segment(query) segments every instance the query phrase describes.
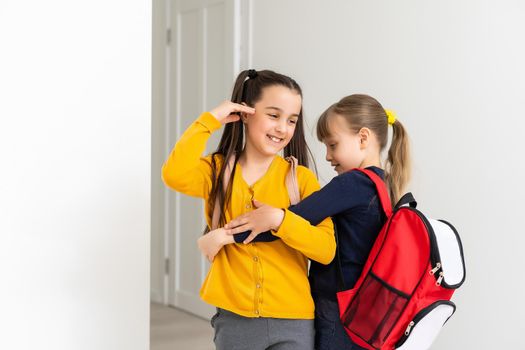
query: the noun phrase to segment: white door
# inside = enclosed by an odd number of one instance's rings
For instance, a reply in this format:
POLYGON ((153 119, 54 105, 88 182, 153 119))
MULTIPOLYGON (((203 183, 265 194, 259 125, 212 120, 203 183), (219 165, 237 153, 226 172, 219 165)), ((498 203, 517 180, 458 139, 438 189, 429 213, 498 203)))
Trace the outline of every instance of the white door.
MULTIPOLYGON (((239 39, 235 34, 239 27, 239 8, 237 0, 171 0, 168 5, 170 36, 168 51, 168 105, 168 142, 171 148, 181 134, 201 112, 211 109, 223 100, 229 98, 233 84, 233 79, 239 68, 239 39)), ((209 266, 198 250, 196 241, 203 231, 205 224, 202 199, 188 197, 171 191, 167 191, 166 211, 167 217, 166 227, 167 231, 169 260, 168 297, 169 304, 203 317, 211 317, 215 309, 202 301, 199 296, 199 290, 209 266)), ((220 133, 213 135, 206 152, 213 152, 218 142, 220 133)))

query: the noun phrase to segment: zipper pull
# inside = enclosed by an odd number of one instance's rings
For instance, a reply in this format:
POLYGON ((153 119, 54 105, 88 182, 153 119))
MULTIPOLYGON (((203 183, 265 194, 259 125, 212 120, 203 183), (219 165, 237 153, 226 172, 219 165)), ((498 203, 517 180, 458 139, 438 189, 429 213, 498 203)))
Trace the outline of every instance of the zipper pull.
POLYGON ((439 275, 438 280, 437 278, 436 285, 439 286, 440 286, 442 281, 444 277, 444 276, 443 272, 440 272, 439 275))
POLYGON ((441 267, 441 263, 439 262, 437 262, 435 267, 431 270, 429 272, 430 275, 434 275, 441 267))
POLYGON ((404 334, 406 335, 404 336, 408 336, 410 333, 411 329, 414 325, 415 324, 414 321, 411 321, 408 325, 406 329, 404 334))

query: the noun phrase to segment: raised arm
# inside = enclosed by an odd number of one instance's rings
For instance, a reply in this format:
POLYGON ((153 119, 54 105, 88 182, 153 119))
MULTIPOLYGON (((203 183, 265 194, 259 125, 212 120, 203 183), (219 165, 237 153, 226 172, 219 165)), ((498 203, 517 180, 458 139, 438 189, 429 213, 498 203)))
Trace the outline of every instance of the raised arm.
POLYGON ((210 160, 202 157, 207 142, 212 132, 219 129, 222 125, 210 112, 205 112, 189 126, 179 139, 162 167, 162 178, 165 184, 172 189, 185 194, 198 197, 205 198, 210 189, 211 183, 211 165, 210 160))
POLYGON ((224 101, 223 103, 209 112, 205 112, 194 122, 189 127, 181 136, 162 168, 162 179, 167 186, 175 190, 188 195, 205 198, 209 192, 211 184, 211 167, 209 159, 201 158, 210 135, 221 127, 221 125, 239 120, 239 115, 233 113, 243 112, 249 114, 254 113, 254 109, 240 104, 233 103, 230 101, 224 101))

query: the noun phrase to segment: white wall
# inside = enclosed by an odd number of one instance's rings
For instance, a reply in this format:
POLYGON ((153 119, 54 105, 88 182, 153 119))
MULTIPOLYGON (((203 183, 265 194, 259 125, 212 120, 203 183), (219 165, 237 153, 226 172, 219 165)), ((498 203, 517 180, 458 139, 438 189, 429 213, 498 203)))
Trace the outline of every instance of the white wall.
POLYGON ((75 2, 60 0, 23 2, 7 0, 0 3, 0 100, 0 334, 0 349, 147 349, 149 341, 149 271, 151 108, 151 4, 147 1, 101 1, 75 2))
POLYGON ((166 154, 166 139, 167 133, 165 124, 167 105, 166 101, 167 71, 167 51, 166 47, 167 33, 167 2, 163 0, 153 0, 152 5, 152 123, 151 195, 151 251, 150 279, 151 287, 150 295, 152 301, 160 303, 167 302, 167 284, 165 280, 165 254, 166 244, 164 236, 165 232, 166 212, 164 201, 165 186, 161 179, 160 170, 165 160, 166 154))
MULTIPOLYGON (((252 55, 253 69, 271 68, 295 77, 304 89, 306 113, 311 131, 319 114, 330 104, 351 93, 367 93, 379 99, 385 107, 395 110, 412 137, 415 165, 412 189, 422 208, 435 218, 446 218, 456 225, 462 237, 466 255, 467 283, 453 296, 459 308, 434 345, 433 349, 495 349, 520 348, 525 328, 523 319, 525 284, 521 271, 525 241, 520 223, 525 193, 522 180, 525 168, 520 151, 525 149, 523 130, 525 126, 523 95, 525 84, 525 48, 523 44, 525 6, 524 2, 507 0, 383 1, 328 0, 322 1, 287 0, 252 0, 253 32, 252 55)), ((324 148, 312 137, 311 144, 319 157, 322 183, 334 176, 324 161, 324 148)))

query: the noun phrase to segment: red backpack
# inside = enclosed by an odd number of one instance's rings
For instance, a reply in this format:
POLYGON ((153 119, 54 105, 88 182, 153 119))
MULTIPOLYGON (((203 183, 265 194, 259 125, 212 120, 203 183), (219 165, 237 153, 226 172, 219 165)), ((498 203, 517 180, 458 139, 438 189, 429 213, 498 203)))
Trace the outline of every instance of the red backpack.
POLYGON ((354 169, 364 173, 375 183, 381 204, 387 219, 374 244, 360 276, 354 288, 337 293, 341 320, 347 333, 356 344, 367 349, 383 349, 422 350, 429 348, 444 324, 455 311, 455 305, 450 299, 455 290, 463 284, 465 277, 465 269, 462 245, 458 234, 454 227, 446 221, 430 219, 416 209, 417 204, 410 192, 403 196, 393 210, 391 205, 386 186, 382 179, 374 173, 365 169, 354 169))

